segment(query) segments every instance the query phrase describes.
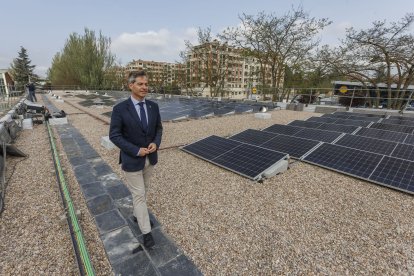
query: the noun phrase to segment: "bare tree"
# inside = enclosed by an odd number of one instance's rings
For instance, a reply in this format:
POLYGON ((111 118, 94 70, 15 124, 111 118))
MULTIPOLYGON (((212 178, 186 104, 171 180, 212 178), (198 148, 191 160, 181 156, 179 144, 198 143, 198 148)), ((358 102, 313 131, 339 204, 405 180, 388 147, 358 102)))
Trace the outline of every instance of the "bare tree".
POLYGON ((377 97, 376 104, 377 106, 380 95, 378 85, 381 81, 387 85, 388 108, 400 108, 404 100, 408 86, 414 80, 414 38, 412 34, 408 33, 409 27, 414 20, 414 14, 408 14, 402 18, 400 22, 392 22, 388 25, 385 20, 373 22, 373 26, 366 30, 360 30, 358 31, 353 28, 347 30, 346 38, 342 42, 342 46, 332 49, 326 47, 319 53, 319 57, 324 60, 326 64, 343 76, 360 81, 369 83, 376 88, 377 97), (396 90, 391 89, 393 84, 396 84, 396 90), (393 91, 397 91, 394 96, 393 91))
POLYGON ((328 19, 324 18, 320 19, 310 18, 308 14, 300 7, 280 17, 262 12, 255 16, 243 14, 239 17, 241 21, 241 27, 229 27, 219 37, 230 44, 243 49, 246 55, 255 57, 259 61, 261 70, 260 74, 262 86, 266 87, 266 77, 270 72, 273 99, 278 100, 279 96, 279 92, 278 88, 283 86, 284 72, 285 66, 296 67, 307 60, 314 49, 319 45, 319 41, 315 37, 320 31, 331 23, 328 19))
POLYGON ((224 86, 227 78, 228 68, 228 55, 223 53, 227 50, 227 45, 221 43, 212 37, 210 27, 204 29, 198 28, 198 45, 193 45, 190 41, 185 41, 186 49, 180 55, 183 60, 183 64, 187 67, 187 80, 184 86, 187 90, 193 93, 196 87, 202 92, 206 88, 210 88, 210 97, 223 96, 224 92, 224 86))

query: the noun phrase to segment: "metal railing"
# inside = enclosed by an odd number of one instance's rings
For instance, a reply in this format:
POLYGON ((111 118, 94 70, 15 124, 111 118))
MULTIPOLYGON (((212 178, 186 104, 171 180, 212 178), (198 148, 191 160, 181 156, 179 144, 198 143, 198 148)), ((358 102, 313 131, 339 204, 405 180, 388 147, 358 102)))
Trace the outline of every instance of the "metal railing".
POLYGON ((5 89, 7 88, 3 85, 0 85, 0 116, 4 115, 6 113, 14 106, 24 97, 26 96, 26 92, 21 90, 12 90, 9 88, 5 89))
MULTIPOLYGON (((195 88, 190 89, 169 87, 150 87, 150 92, 167 97, 171 95, 182 96, 188 96, 200 98, 212 98, 219 97, 224 100, 243 100, 247 99, 259 101, 263 101, 293 103, 302 103, 308 105, 326 105, 352 107, 377 108, 388 108, 399 109, 407 107, 414 108, 414 100, 411 90, 404 91, 404 95, 402 96, 401 90, 393 90, 390 98, 386 91, 382 90, 378 92, 371 89, 350 89, 345 93, 341 93, 332 87, 328 88, 257 88, 255 94, 251 88, 224 88, 219 90, 214 93, 210 93, 210 89, 206 88, 202 90, 195 88)), ((37 93, 53 91, 75 92, 89 92, 99 94, 118 94, 121 92, 128 93, 128 90, 123 90, 112 87, 105 89, 94 87, 83 87, 75 85, 53 85, 48 87, 37 88, 37 93)), ((25 94, 23 92, 18 92, 20 97, 25 94)), ((9 104, 12 105, 14 97, 12 97, 9 104)))

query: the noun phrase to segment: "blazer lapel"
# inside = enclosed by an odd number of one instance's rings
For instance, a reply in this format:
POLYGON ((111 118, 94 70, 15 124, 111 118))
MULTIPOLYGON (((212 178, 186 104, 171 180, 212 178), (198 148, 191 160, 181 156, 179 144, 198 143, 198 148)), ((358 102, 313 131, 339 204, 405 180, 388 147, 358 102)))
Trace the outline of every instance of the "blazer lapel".
POLYGON ((152 103, 151 103, 148 101, 146 101, 147 112, 148 120, 148 129, 152 127, 150 126, 153 126, 153 120, 155 119, 153 115, 153 110, 152 103))
POLYGON ((131 116, 139 127, 142 129, 142 125, 139 117, 136 110, 134 105, 131 99, 129 99, 127 107, 127 109, 131 116))

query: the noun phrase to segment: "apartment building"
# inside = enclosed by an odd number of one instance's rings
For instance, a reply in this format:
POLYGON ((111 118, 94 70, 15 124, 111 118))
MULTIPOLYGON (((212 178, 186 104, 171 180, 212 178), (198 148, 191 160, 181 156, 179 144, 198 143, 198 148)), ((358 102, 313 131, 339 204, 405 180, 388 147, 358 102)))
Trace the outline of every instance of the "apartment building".
POLYGON ((7 69, 0 69, 0 97, 4 98, 8 98, 13 90, 14 90, 14 82, 12 78, 7 69))
POLYGON ((162 87, 171 87, 178 86, 182 70, 181 64, 164 62, 148 61, 143 60, 139 59, 140 60, 134 60, 126 65, 125 70, 127 74, 133 71, 145 70, 148 74, 150 83, 153 88, 158 89, 162 87))
POLYGON ((187 85, 193 94, 195 91, 198 95, 214 97, 227 97, 237 99, 249 98, 258 99, 261 92, 259 89, 263 86, 261 74, 265 73, 265 86, 271 86, 271 81, 270 66, 266 65, 263 69, 256 58, 244 56, 241 50, 227 45, 215 40, 213 42, 207 43, 193 47, 192 51, 188 54, 187 71, 187 85))
POLYGON ((187 56, 187 62, 184 64, 138 60, 134 60, 126 65, 125 72, 127 74, 132 71, 144 70, 148 73, 151 86, 156 90, 163 88, 171 88, 176 87, 182 95, 196 95, 206 97, 223 97, 237 99, 260 99, 262 92, 260 90, 263 86, 270 87, 272 83, 269 64, 262 67, 256 58, 245 56, 241 50, 227 45, 215 40, 213 42, 207 43, 193 47, 187 56), (265 74, 265 83, 263 84, 262 74, 265 74))

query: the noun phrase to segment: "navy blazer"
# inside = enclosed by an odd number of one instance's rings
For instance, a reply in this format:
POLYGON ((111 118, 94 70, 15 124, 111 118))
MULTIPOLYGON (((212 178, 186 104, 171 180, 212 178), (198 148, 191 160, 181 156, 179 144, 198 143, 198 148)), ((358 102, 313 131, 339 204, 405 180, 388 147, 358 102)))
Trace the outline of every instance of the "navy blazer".
MULTIPOLYGON (((157 149, 160 147, 163 129, 158 105, 154 102, 149 100, 145 100, 147 109, 148 125, 148 130, 144 131, 139 117, 132 101, 130 97, 128 99, 114 106, 112 113, 109 134, 110 139, 120 150, 119 164, 122 164, 122 170, 129 172, 135 172, 143 169, 145 165, 145 157, 137 156, 140 148, 142 147, 146 148, 150 143, 154 143, 157 145, 157 149)), ((158 160, 157 151, 156 151, 146 156, 148 156, 150 164, 155 165, 158 160)))

